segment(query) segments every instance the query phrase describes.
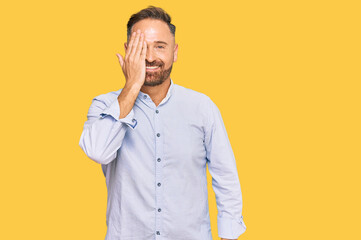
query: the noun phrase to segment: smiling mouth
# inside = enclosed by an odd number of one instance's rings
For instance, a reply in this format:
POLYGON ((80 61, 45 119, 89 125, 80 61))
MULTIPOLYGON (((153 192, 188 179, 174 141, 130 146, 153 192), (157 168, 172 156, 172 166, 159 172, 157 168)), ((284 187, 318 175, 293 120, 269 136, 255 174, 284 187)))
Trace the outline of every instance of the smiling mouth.
POLYGON ((159 68, 159 66, 148 66, 147 65, 146 70, 153 71, 159 68))

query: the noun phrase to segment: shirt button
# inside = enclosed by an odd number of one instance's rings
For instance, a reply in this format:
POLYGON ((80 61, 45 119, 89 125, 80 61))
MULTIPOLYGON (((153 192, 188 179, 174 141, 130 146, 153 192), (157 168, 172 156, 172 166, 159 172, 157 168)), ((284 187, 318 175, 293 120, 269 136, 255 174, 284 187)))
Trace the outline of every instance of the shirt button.
POLYGON ((160 133, 157 133, 157 137, 160 137, 160 133))
POLYGON ((155 232, 157 233, 155 234, 160 235, 160 232, 158 231, 155 232))
POLYGON ((158 208, 158 212, 161 212, 161 208, 158 208))
POLYGON ((159 158, 156 160, 159 162, 162 160, 159 158))
POLYGON ((161 185, 161 183, 156 184, 160 187, 161 185))
POLYGON ((159 112, 159 110, 154 111, 158 114, 159 112))
POLYGON ((148 98, 146 97, 148 96, 144 95, 144 99, 148 98))

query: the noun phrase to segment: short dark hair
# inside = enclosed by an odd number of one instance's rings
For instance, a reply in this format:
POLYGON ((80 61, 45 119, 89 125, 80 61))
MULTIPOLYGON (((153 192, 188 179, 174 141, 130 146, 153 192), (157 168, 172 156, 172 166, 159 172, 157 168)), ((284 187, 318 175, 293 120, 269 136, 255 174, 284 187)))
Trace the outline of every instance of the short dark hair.
POLYGON ((131 34, 131 30, 134 24, 144 19, 148 19, 148 18, 152 19, 156 19, 160 20, 164 22, 169 26, 170 31, 174 37, 175 35, 176 26, 171 23, 171 19, 170 15, 161 8, 152 6, 150 6, 132 15, 129 20, 127 24, 127 36, 128 40, 131 34))

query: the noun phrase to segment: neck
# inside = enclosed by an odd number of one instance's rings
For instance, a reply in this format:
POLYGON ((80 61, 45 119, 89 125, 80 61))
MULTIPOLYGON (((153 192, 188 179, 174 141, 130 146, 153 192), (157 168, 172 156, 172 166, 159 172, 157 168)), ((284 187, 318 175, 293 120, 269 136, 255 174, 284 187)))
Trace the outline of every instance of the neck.
POLYGON ((162 84, 155 86, 147 86, 143 85, 140 90, 140 91, 149 95, 152 100, 155 104, 157 106, 159 105, 161 101, 165 98, 171 83, 170 80, 170 76, 169 78, 165 80, 162 84))

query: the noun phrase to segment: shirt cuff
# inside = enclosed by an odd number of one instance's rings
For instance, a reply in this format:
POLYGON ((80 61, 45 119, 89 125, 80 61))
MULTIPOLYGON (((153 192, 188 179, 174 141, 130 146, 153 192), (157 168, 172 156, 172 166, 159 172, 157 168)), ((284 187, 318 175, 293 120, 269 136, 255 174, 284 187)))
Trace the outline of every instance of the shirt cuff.
POLYGON ((132 129, 136 129, 135 128, 137 125, 137 121, 134 117, 134 111, 132 107, 131 111, 128 114, 128 115, 123 118, 120 118, 119 120, 120 113, 120 109, 119 104, 117 98, 105 109, 104 109, 102 113, 100 113, 102 119, 103 117, 109 116, 113 117, 117 122, 125 123, 127 125, 132 129))
POLYGON ((220 238, 231 239, 238 239, 239 236, 245 232, 246 228, 242 218, 237 221, 237 220, 232 218, 226 217, 221 217, 217 215, 217 220, 218 234, 220 238))

